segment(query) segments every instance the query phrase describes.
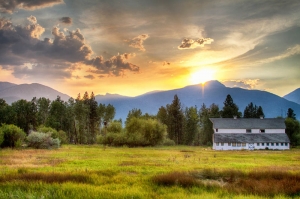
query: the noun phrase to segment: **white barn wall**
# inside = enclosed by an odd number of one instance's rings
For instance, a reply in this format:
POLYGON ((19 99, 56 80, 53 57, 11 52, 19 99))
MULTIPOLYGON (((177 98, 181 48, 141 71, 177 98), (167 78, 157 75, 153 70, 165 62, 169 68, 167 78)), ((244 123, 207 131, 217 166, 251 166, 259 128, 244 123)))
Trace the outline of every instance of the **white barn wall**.
MULTIPOLYGON (((287 146, 281 146, 281 143, 279 143, 279 146, 276 146, 276 143, 274 143, 274 147, 273 145, 272 147, 270 142, 268 147, 266 142, 263 147, 261 142, 258 147, 257 143, 254 143, 254 147, 253 149, 257 150, 262 149, 266 149, 266 147, 271 150, 289 150, 290 148, 289 143, 287 143, 287 146)), ((246 146, 244 147, 241 146, 239 147, 228 146, 228 143, 224 143, 224 147, 223 145, 222 147, 220 142, 218 147, 216 143, 213 143, 213 149, 216 150, 249 150, 249 143, 246 143, 246 146)))

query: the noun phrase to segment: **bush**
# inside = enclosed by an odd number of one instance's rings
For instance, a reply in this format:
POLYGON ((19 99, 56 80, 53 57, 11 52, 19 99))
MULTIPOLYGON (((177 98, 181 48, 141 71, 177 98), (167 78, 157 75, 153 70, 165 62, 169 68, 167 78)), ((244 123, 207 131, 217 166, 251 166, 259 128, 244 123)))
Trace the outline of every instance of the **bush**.
POLYGON ((163 143, 164 146, 174 146, 175 145, 175 141, 168 138, 166 138, 163 143))
POLYGON ((31 132, 28 136, 27 138, 28 146, 33 148, 40 149, 44 149, 59 148, 60 146, 60 140, 57 138, 52 138, 50 133, 49 133, 31 132))
POLYGON ((114 121, 110 123, 109 124, 107 127, 107 133, 121 133, 123 130, 122 125, 123 124, 117 121, 114 121))
POLYGON ((0 146, 1 146, 4 140, 4 135, 2 131, 1 130, 0 128, 0 146))
POLYGON ((61 144, 68 144, 69 143, 68 138, 68 137, 65 131, 59 130, 58 133, 58 138, 61 142, 61 144))
POLYGON ((68 142, 68 138, 66 132, 65 132, 61 130, 58 131, 50 127, 43 126, 39 126, 41 127, 38 127, 38 132, 44 133, 48 133, 52 135, 50 136, 54 139, 58 138, 61 142, 61 144, 67 144, 68 142))
POLYGON ((167 128, 166 126, 155 119, 148 119, 138 118, 132 117, 126 124, 126 133, 127 141, 129 146, 154 146, 160 144, 162 144, 166 136, 167 132, 167 128))
MULTIPOLYGON (((3 136, 3 141, 1 145, 2 149, 4 147, 10 147, 14 148, 17 146, 15 145, 20 145, 20 143, 22 143, 26 136, 25 132, 23 130, 16 126, 12 124, 9 125, 5 124, 0 127, 0 131, 3 136)), ((1 138, 1 134, 0 136, 1 138)))
POLYGON ((39 132, 43 133, 47 133, 51 134, 51 137, 55 139, 56 138, 58 138, 58 134, 57 130, 54 129, 50 127, 43 126, 39 126, 37 130, 39 132))

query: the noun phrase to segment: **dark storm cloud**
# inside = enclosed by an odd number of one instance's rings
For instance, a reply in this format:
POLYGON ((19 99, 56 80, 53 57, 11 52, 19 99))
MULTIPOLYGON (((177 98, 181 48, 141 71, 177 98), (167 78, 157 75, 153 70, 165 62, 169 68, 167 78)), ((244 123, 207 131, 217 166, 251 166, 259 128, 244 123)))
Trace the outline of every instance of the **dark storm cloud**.
POLYGON ((68 25, 72 24, 72 18, 68 17, 63 17, 58 20, 63 23, 68 25))
POLYGON ((214 40, 210 38, 206 38, 194 39, 196 40, 187 38, 185 39, 183 39, 182 43, 179 47, 178 45, 178 49, 193 49, 197 47, 202 47, 206 44, 211 44, 214 40))
MULTIPOLYGON (((139 67, 126 61, 130 58, 134 56, 134 54, 125 54, 114 56, 105 62, 101 56, 92 59, 91 56, 93 52, 90 46, 86 44, 85 38, 81 33, 79 29, 72 31, 63 32, 57 27, 53 27, 52 32, 51 31, 53 38, 44 38, 42 41, 40 38, 45 29, 38 24, 36 19, 34 16, 30 16, 27 20, 31 23, 26 26, 20 26, 22 25, 14 26, 8 19, 0 19, 0 65, 19 65, 23 65, 26 63, 34 63, 40 65, 44 65, 48 64, 50 66, 58 65, 69 66, 71 70, 71 63, 86 63, 94 66, 102 74, 109 74, 118 76, 129 70, 135 72, 139 72, 139 67)), ((15 67, 13 75, 21 76, 22 73, 32 75, 34 70, 38 70, 39 66, 35 66, 31 69, 24 67, 15 67)), ((66 75, 64 70, 62 70, 63 77, 71 77, 66 75)), ((46 73, 52 67, 44 67, 46 73)))
POLYGON ((25 9, 29 10, 47 7, 57 4, 63 3, 63 0, 0 0, 0 12, 8 13, 12 13, 15 9, 25 9))
POLYGON ((119 76, 124 75, 124 73, 126 70, 134 72, 139 72, 139 67, 135 65, 128 62, 126 61, 131 58, 135 56, 135 54, 131 54, 125 53, 123 54, 119 54, 116 56, 111 57, 109 60, 103 60, 105 59, 101 56, 99 56, 93 59, 87 61, 86 64, 91 65, 97 68, 97 70, 95 71, 90 71, 92 72, 102 74, 111 74, 115 76, 119 76))

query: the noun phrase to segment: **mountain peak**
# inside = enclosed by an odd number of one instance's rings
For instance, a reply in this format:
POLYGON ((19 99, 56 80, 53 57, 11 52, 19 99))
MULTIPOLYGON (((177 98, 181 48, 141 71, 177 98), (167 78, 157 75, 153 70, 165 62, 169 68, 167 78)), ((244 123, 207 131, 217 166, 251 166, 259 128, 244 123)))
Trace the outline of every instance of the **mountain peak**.
POLYGON ((220 82, 216 80, 210 80, 212 81, 208 81, 204 83, 205 88, 206 87, 213 88, 225 88, 226 86, 220 82))

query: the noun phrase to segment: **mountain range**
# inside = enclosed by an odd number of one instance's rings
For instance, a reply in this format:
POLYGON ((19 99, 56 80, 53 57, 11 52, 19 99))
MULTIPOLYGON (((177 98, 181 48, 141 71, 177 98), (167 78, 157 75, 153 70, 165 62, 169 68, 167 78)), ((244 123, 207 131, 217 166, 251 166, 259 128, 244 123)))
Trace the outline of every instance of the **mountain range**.
POLYGON ((4 99, 8 104, 12 104, 11 103, 21 99, 24 99, 29 101, 33 99, 33 97, 34 97, 38 98, 43 97, 47 98, 51 100, 55 100, 58 96, 60 96, 62 100, 66 101, 71 97, 67 95, 51 88, 47 86, 45 86, 41 84, 36 83, 28 84, 21 84, 19 85, 7 82, 0 82, 0 98, 4 99))
POLYGON ((300 104, 288 100, 284 98, 265 91, 255 90, 250 90, 239 88, 229 88, 217 81, 210 81, 203 84, 187 86, 183 88, 165 91, 156 91, 148 93, 135 97, 129 97, 111 94, 101 95, 97 95, 95 96, 98 103, 111 104, 117 109, 116 118, 122 118, 124 122, 129 111, 135 108, 141 109, 143 113, 156 114, 161 106, 165 106, 172 103, 175 93, 178 96, 183 107, 197 106, 199 109, 203 103, 208 107, 213 103, 218 104, 221 110, 227 95, 230 94, 234 101, 239 107, 239 111, 243 113, 246 106, 251 102, 258 106, 262 106, 266 118, 272 118, 280 116, 285 118, 288 108, 292 108, 296 114, 297 118, 300 119, 300 104))
MULTIPOLYGON (((142 113, 156 114, 161 106, 165 106, 172 103, 175 93, 179 98, 184 109, 186 107, 197 106, 199 109, 203 103, 208 107, 213 103, 218 104, 221 110, 226 97, 229 93, 238 106, 240 112, 243 112, 246 106, 251 102, 258 106, 262 106, 266 117, 271 118, 280 116, 285 117, 288 108, 292 108, 294 111, 298 120, 300 119, 300 88, 282 97, 276 95, 269 92, 257 90, 250 90, 239 88, 229 88, 215 80, 204 83, 206 84, 193 85, 178 89, 163 91, 153 91, 134 97, 123 96, 116 94, 96 95, 95 98, 98 103, 111 104, 116 108, 116 119, 120 118, 125 122, 128 112, 134 108, 141 109, 142 113)), ((66 101, 71 97, 67 95, 46 86, 37 83, 29 84, 22 84, 18 85, 7 82, 0 82, 0 98, 3 98, 9 104, 20 99, 30 100, 34 97, 45 97, 51 100, 55 100, 58 95, 64 100, 66 101)))

